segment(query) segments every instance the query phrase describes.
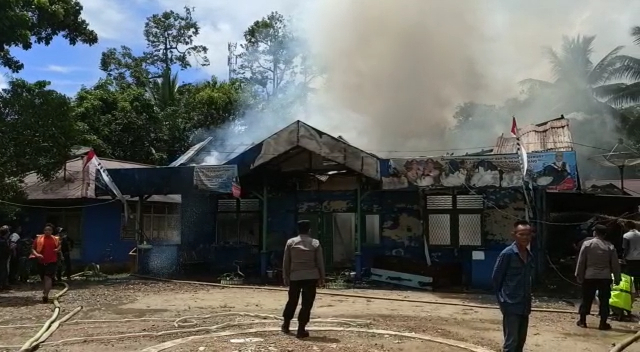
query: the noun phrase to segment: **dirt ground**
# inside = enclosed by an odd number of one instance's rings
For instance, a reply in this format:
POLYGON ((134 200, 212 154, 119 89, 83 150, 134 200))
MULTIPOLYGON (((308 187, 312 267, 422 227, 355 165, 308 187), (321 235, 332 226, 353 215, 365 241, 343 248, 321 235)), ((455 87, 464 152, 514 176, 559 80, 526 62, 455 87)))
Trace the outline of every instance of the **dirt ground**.
MULTIPOLYGON (((71 289, 61 300, 64 315, 80 305, 84 307, 69 323, 64 325, 48 339, 48 343, 72 338, 147 333, 147 336, 114 337, 110 339, 79 341, 42 346, 39 351, 100 352, 138 351, 168 341, 195 335, 263 328, 276 328, 280 325, 271 317, 218 315, 227 312, 242 312, 279 316, 286 297, 285 292, 248 289, 232 289, 186 284, 167 283, 133 280, 120 280, 100 283, 70 282, 71 289), (240 326, 230 326, 192 332, 176 331, 158 336, 149 336, 158 332, 215 326, 226 322, 245 323, 240 326), (174 320, 186 316, 208 316, 194 319, 191 326, 174 327, 174 320), (106 320, 118 320, 107 322, 80 322, 72 320, 106 320), (148 319, 125 322, 121 319, 148 319)), ((164 351, 235 351, 239 352, 280 351, 338 351, 342 352, 387 351, 417 352, 431 350, 445 352, 457 352, 466 350, 411 338, 392 335, 348 331, 348 328, 364 328, 421 334, 465 342, 498 351, 502 340, 501 318, 499 310, 319 295, 313 312, 314 319, 354 319, 371 321, 369 326, 352 326, 324 321, 310 324, 311 338, 301 341, 275 331, 199 338, 169 348, 164 351), (313 331, 314 327, 338 327, 338 331, 313 331)), ((576 315, 533 312, 531 319, 526 350, 532 352, 565 351, 597 352, 608 351, 613 344, 622 340, 638 329, 638 324, 613 322, 614 330, 605 332, 592 328, 584 330, 575 326, 576 315)), ((52 306, 40 304, 38 287, 25 287, 0 295, 0 346, 20 346, 34 335, 51 315, 52 306), (8 327, 15 324, 32 326, 8 327)), ((459 295, 393 290, 327 290, 323 292, 342 292, 385 297, 477 304, 492 303, 492 297, 487 295, 459 295)), ((575 310, 569 303, 556 303, 552 300, 537 300, 536 307, 575 310)), ((0 351, 16 351, 16 347, 0 347, 0 351)), ((640 343, 626 351, 640 352, 640 343)), ((595 327, 597 319, 592 317, 589 323, 595 327)))

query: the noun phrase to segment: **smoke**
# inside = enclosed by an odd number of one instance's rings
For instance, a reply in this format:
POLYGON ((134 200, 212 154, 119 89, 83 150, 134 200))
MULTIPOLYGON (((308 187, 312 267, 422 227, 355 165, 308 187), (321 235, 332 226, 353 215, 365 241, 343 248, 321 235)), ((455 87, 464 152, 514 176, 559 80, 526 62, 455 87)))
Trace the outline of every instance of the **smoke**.
MULTIPOLYGON (((507 99, 519 97, 520 89, 517 83, 524 78, 551 79, 551 70, 542 47, 559 47, 563 35, 596 35, 594 62, 616 46, 627 44, 632 48, 629 30, 640 13, 640 9, 629 0, 597 1, 542 0, 535 2, 504 0, 475 1, 471 0, 444 1, 428 0, 365 1, 324 0, 320 2, 297 2, 295 6, 281 11, 296 18, 296 33, 305 39, 312 49, 314 62, 326 70, 325 79, 315 82, 317 91, 305 107, 278 102, 265 111, 249 113, 242 121, 215 131, 218 153, 212 160, 228 159, 237 152, 275 132, 297 118, 333 135, 341 135, 354 145, 381 155, 400 155, 415 151, 424 154, 442 154, 450 148, 476 148, 492 145, 500 131, 507 132, 510 126, 510 116, 479 116, 473 130, 460 135, 451 132, 456 106, 466 101, 502 105, 507 99)), ((533 102, 523 111, 510 111, 518 116, 520 125, 545 121, 557 117, 544 102, 533 102)), ((615 137, 603 136, 600 130, 600 136, 615 143, 615 137)), ((580 139, 589 140, 590 135, 581 135, 580 139)))

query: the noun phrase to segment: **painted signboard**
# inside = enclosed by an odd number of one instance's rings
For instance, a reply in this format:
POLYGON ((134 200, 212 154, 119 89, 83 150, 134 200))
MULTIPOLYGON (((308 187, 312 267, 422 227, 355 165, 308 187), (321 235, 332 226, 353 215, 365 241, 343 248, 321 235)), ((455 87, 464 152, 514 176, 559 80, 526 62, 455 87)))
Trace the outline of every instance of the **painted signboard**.
MULTIPOLYGON (((389 165, 390 177, 383 178, 383 189, 400 189, 413 186, 434 188, 441 187, 522 187, 523 179, 520 160, 517 154, 489 154, 487 155, 430 157, 395 159, 391 159, 389 165)), ((550 190, 575 190, 577 186, 577 178, 576 155, 574 151, 564 152, 546 152, 528 153, 528 167, 524 178, 534 186, 543 187, 550 190)))
POLYGON ((205 190, 223 193, 232 193, 233 182, 236 180, 238 174, 236 165, 219 165, 215 166, 198 166, 194 167, 194 183, 197 188, 205 190))

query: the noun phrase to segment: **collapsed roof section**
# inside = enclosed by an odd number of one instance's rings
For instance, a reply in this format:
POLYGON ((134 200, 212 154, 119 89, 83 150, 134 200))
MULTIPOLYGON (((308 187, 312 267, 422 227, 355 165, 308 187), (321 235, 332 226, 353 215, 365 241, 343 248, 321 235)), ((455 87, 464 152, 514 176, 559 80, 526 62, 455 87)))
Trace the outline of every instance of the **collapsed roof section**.
POLYGON ((225 165, 237 165, 239 176, 246 174, 257 167, 264 165, 296 148, 304 149, 327 160, 341 165, 349 169, 375 180, 380 180, 380 160, 374 155, 357 148, 348 143, 343 139, 332 136, 300 121, 296 121, 262 141, 254 145, 225 163, 225 165))

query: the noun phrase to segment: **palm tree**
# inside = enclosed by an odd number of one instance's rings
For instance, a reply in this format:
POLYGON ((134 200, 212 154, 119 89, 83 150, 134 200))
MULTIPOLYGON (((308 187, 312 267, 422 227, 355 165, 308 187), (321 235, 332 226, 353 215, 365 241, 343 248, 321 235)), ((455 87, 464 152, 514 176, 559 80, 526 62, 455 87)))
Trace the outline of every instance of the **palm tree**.
POLYGON ((601 99, 607 100, 611 95, 612 89, 620 89, 617 85, 607 84, 612 78, 620 64, 620 58, 619 53, 623 47, 619 46, 610 51, 595 65, 592 60, 594 36, 578 36, 571 38, 565 36, 559 52, 551 48, 544 48, 552 66, 553 80, 552 82, 535 79, 526 79, 520 82, 521 86, 531 95, 541 97, 553 103, 550 113, 565 113, 579 111, 591 113, 594 109, 601 110, 608 107, 603 107, 601 99))
POLYGON ((162 111, 176 103, 178 95, 178 73, 172 74, 170 69, 165 69, 160 76, 160 77, 150 80, 147 89, 149 95, 157 109, 162 111))
MULTIPOLYGON (((617 58, 620 64, 612 74, 612 79, 621 80, 626 82, 620 83, 610 85, 606 102, 614 106, 621 107, 627 106, 635 104, 640 104, 640 58, 625 55, 621 55, 617 58)), ((636 26, 631 29, 634 44, 640 46, 640 26, 636 26)))

